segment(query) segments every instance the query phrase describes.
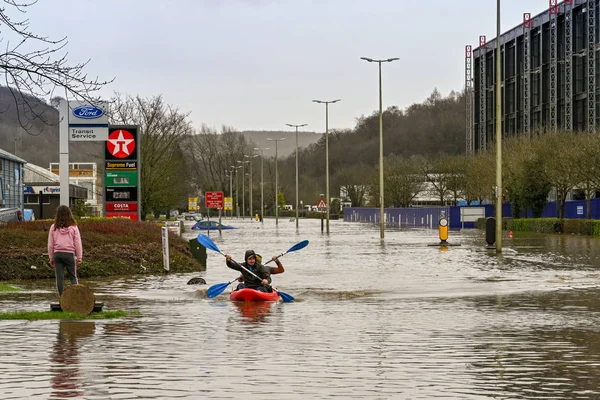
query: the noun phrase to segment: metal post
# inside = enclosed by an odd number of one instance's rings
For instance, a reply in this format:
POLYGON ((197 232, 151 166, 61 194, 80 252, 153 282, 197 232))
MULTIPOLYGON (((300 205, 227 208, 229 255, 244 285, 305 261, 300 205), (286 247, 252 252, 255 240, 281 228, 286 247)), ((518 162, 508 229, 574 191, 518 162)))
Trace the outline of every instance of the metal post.
POLYGON ((278 173, 278 168, 277 164, 278 158, 278 141, 275 141, 276 148, 275 159, 275 207, 276 221, 276 225, 278 225, 278 173))
POLYGON ((298 190, 299 185, 298 152, 298 128, 308 125, 306 124, 297 125, 291 124, 285 124, 291 127, 295 127, 296 150, 295 169, 296 174, 295 179, 296 188, 295 193, 295 205, 296 213, 295 220, 297 230, 299 227, 299 220, 298 203, 299 199, 298 190))
POLYGON ((337 99, 332 101, 327 101, 313 100, 313 102, 325 104, 326 108, 326 128, 325 137, 326 159, 326 191, 325 196, 326 196, 325 200, 326 210, 326 231, 328 235, 330 232, 329 225, 330 207, 329 202, 330 204, 329 187, 329 172, 328 137, 328 105, 341 101, 341 99, 337 99))
POLYGON ((296 217, 295 215, 296 222, 296 226, 297 230, 299 227, 298 206, 298 197, 299 199, 298 192, 299 183, 298 156, 298 126, 296 126, 296 150, 295 169, 296 175, 295 173, 296 186, 295 197, 295 201, 296 217))
POLYGON ((263 223, 264 219, 264 183, 263 164, 264 158, 263 154, 263 150, 261 150, 261 214, 260 212, 261 218, 261 223, 263 223))
POLYGON ((62 98, 59 103, 59 115, 60 119, 59 126, 59 170, 60 192, 60 204, 70 206, 69 199, 69 139, 68 130, 69 110, 68 101, 62 98))
MULTIPOLYGON (((234 168, 232 165, 229 173, 230 183, 230 190, 229 197, 230 197, 232 202, 233 203, 233 194, 232 195, 233 189, 233 172, 234 168)), ((232 219, 233 215, 233 204, 232 203, 232 207, 232 208, 230 211, 230 216, 232 219)))
POLYGON ((381 66, 381 62, 379 62, 379 129, 379 139, 380 143, 379 162, 380 200, 380 238, 383 239, 384 237, 384 228, 385 224, 384 213, 384 174, 383 151, 383 127, 382 104, 382 85, 381 66))
POLYGON ((249 208, 250 206, 249 213, 250 219, 252 219, 253 215, 253 208, 252 189, 252 166, 254 154, 253 155, 253 151, 249 161, 250 169, 250 176, 249 181, 250 185, 249 200, 249 208))
POLYGON ((501 103, 501 63, 500 10, 500 0, 497 0, 497 24, 496 47, 496 134, 496 207, 496 253, 502 253, 502 200, 503 196, 502 185, 502 121, 501 114, 502 110, 501 103))
POLYGON ((383 135, 382 102, 382 83, 381 64, 384 62, 391 62, 400 59, 398 58, 393 58, 382 60, 378 60, 362 57, 360 58, 369 62, 374 62, 378 63, 379 71, 379 139, 380 143, 379 162, 380 203, 380 238, 384 239, 385 226, 384 203, 384 174, 383 151, 383 135))
POLYGON ((277 163, 278 159, 278 142, 286 139, 284 138, 275 139, 267 138, 267 141, 274 141, 276 146, 275 159, 275 207, 276 225, 278 225, 278 192, 278 167, 277 163))

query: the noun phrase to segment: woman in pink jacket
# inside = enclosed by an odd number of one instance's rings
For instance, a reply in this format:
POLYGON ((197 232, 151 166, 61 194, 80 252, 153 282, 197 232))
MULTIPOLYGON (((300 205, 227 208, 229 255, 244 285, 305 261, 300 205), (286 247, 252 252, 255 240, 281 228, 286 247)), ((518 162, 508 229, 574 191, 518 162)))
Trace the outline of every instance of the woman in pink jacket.
POLYGON ((48 252, 50 260, 50 264, 55 268, 56 278, 56 283, 59 296, 62 295, 64 288, 64 279, 65 269, 72 285, 78 283, 77 272, 77 265, 82 263, 82 245, 80 233, 75 220, 69 207, 64 205, 60 205, 57 210, 54 224, 50 228, 48 239, 48 252))

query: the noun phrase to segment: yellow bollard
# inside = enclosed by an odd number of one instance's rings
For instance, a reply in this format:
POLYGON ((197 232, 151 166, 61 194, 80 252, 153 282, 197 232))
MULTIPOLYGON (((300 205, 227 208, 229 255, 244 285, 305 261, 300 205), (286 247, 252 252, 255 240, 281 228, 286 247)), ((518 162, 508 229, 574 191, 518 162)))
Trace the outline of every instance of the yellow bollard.
POLYGON ((442 215, 439 220, 439 237, 442 244, 443 244, 447 241, 448 237, 448 221, 444 214, 442 215))

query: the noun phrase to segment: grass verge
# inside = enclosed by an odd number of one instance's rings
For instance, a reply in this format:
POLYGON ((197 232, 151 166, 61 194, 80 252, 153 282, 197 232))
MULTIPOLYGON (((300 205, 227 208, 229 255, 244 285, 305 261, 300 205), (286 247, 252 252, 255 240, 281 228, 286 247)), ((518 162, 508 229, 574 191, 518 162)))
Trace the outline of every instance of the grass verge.
POLYGON ((115 311, 104 311, 87 315, 83 315, 76 313, 72 313, 57 311, 24 311, 4 313, 0 313, 0 320, 26 320, 30 321, 39 320, 51 320, 55 319, 62 320, 90 320, 113 319, 139 315, 139 312, 128 312, 121 310, 117 310, 115 311))
POLYGON ((0 292, 14 292, 22 290, 18 288, 7 284, 4 284, 0 283, 0 292))

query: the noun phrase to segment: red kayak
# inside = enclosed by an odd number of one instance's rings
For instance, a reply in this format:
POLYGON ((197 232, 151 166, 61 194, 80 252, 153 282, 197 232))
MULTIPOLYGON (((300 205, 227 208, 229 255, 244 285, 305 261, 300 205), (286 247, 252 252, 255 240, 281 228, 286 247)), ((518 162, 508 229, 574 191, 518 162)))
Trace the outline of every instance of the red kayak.
POLYGON ((234 301, 249 302, 262 302, 277 301, 280 297, 276 289, 271 292, 262 292, 254 289, 248 288, 245 288, 231 292, 230 296, 230 300, 234 301))

